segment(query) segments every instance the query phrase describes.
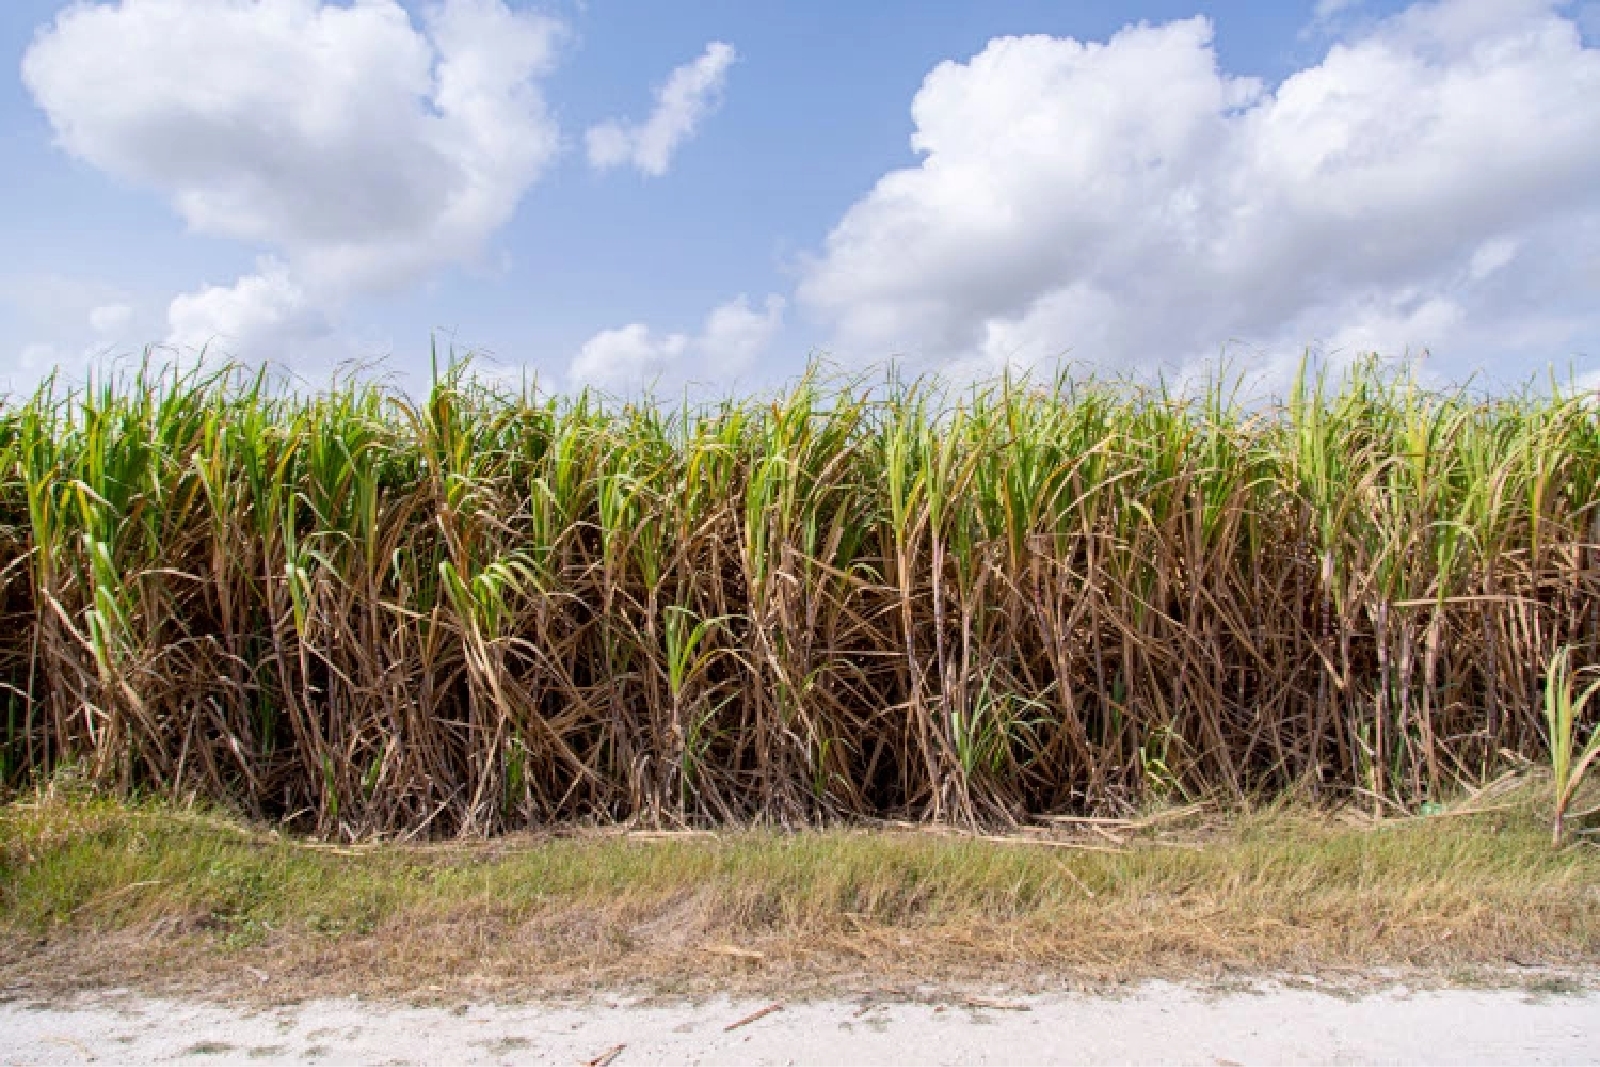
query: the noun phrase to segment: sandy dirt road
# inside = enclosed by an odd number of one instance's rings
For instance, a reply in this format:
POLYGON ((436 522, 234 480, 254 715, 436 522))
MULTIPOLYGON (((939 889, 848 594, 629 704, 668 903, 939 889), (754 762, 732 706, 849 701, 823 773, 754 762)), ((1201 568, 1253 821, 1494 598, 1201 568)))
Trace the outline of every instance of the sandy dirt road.
POLYGON ((1080 995, 977 998, 952 994, 915 1000, 838 999, 787 1004, 751 1019, 772 1001, 713 1000, 664 1004, 600 999, 581 1005, 471 1005, 420 1007, 345 999, 276 1006, 227 1006, 106 992, 43 1003, 15 1000, 0 1005, 0 1063, 146 1063, 545 1063, 627 1067, 634 1064, 835 1064, 1191 1063, 1216 1065, 1270 1063, 1600 1063, 1600 992, 1391 988, 1359 995, 1329 994, 1275 983, 1226 992, 1151 982, 1120 996, 1080 995))

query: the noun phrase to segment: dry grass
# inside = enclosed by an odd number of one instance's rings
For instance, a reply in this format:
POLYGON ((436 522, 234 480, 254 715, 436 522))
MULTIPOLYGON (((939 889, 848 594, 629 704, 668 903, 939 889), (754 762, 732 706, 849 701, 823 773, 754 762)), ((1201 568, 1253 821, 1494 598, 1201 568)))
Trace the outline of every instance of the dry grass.
POLYGON ((895 827, 669 837, 602 831, 449 846, 321 847, 220 817, 84 800, 14 804, 0 812, 0 987, 40 991, 112 984, 226 995, 294 996, 321 993, 548 995, 640 984, 655 990, 837 987, 840 983, 909 988, 926 981, 1092 982, 1161 975, 1526 965, 1592 965, 1600 956, 1600 848, 1549 848, 1546 791, 1523 789, 1480 805, 1488 811, 1373 823, 1367 817, 1290 808, 1222 816, 1193 811, 1133 824, 1048 831, 1035 844, 895 827))

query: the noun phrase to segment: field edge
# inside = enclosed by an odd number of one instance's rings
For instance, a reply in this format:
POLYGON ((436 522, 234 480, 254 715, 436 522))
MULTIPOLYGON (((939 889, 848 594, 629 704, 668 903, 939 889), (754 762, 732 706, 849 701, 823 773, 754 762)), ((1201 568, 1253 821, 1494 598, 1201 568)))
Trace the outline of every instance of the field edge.
POLYGON ((559 997, 622 987, 650 995, 920 988, 952 984, 1019 988, 1099 987, 1148 978, 1231 979, 1304 974, 1355 985, 1386 975, 1460 984, 1584 983, 1600 960, 1600 847, 1582 841, 1556 851, 1548 843, 1548 787, 1534 781, 1478 807, 1462 806, 1431 817, 1386 820, 1295 805, 1225 812, 1192 805, 1137 819, 1027 833, 976 835, 928 826, 678 834, 610 830, 420 846, 326 847, 214 814, 85 798, 20 800, 0 808, 0 997, 116 987, 227 998, 339 995, 559 997))

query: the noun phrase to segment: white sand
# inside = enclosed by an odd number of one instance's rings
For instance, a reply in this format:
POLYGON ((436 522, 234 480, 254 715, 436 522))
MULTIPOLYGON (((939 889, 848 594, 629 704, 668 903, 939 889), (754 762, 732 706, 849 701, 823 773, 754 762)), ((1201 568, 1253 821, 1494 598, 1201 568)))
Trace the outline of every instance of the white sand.
POLYGON ((723 1029, 769 1002, 717 1000, 665 1005, 599 1000, 583 1005, 473 1005, 454 1008, 412 1007, 351 999, 314 1001, 283 1007, 231 1007, 111 993, 40 1004, 0 1003, 0 1063, 25 1063, 371 1063, 585 1063, 621 1045, 612 1067, 651 1063, 733 1064, 872 1063, 1010 1064, 1015 1063, 1600 1063, 1600 992, 1537 994, 1519 990, 1389 990, 1345 997, 1277 985, 1221 994, 1198 988, 1150 982, 1121 997, 1059 995, 1003 999, 1025 1011, 963 1005, 956 995, 925 1002, 838 1000, 791 1004, 731 1032, 723 1029))

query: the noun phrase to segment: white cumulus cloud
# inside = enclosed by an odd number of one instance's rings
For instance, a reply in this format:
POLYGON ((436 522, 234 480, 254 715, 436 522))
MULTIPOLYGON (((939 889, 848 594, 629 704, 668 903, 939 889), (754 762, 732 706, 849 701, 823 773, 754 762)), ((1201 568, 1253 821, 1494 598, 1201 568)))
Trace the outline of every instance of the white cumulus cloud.
POLYGON ((209 286, 175 297, 168 310, 169 330, 166 346, 182 351, 205 350, 252 362, 303 360, 309 349, 324 347, 332 330, 327 318, 282 262, 264 257, 256 272, 243 276, 231 286, 209 286))
POLYGON ((584 343, 570 366, 569 377, 574 386, 593 385, 609 388, 624 388, 650 384, 681 359, 688 347, 689 338, 683 333, 656 335, 644 323, 632 323, 622 327, 600 331, 584 343))
POLYGON ((396 0, 366 0, 349 4, 304 0, 122 0, 72 5, 39 33, 22 61, 22 81, 48 117, 63 150, 123 180, 159 192, 194 231, 266 247, 278 257, 271 271, 242 278, 230 293, 211 287, 178 299, 169 311, 175 333, 184 335, 213 312, 219 325, 263 330, 268 321, 304 322, 289 306, 299 300, 332 309, 351 296, 402 287, 442 266, 474 259, 556 153, 559 134, 538 87, 562 28, 550 18, 509 7, 503 0, 448 0, 427 6, 417 24, 396 0))
POLYGON ((754 366, 782 326, 786 302, 781 296, 769 294, 762 309, 755 309, 744 294, 712 310, 699 334, 692 336, 682 333, 657 334, 641 322, 599 332, 583 344, 569 366, 568 379, 574 387, 592 386, 618 391, 671 384, 723 385, 754 366))
POLYGON ((838 357, 873 361, 897 354, 927 365, 986 371, 1062 358, 1123 369, 1190 366, 1234 341, 1283 354, 1306 344, 1443 351, 1466 360, 1533 354, 1561 362, 1600 334, 1595 272, 1579 261, 1600 229, 1600 58, 1556 5, 1522 0, 1449 0, 1415 6, 1329 48, 1323 60, 1270 87, 1220 70, 1207 19, 1129 26, 1103 43, 1040 36, 996 38, 968 62, 943 62, 929 73, 911 105, 918 165, 886 174, 847 211, 803 270, 798 299, 830 329, 838 357))
POLYGON ((600 170, 628 163, 649 176, 665 175, 677 148, 694 133, 698 125, 719 104, 728 71, 736 58, 734 47, 722 42, 711 42, 698 58, 673 70, 665 82, 655 89, 655 109, 647 120, 637 125, 615 120, 596 125, 587 132, 588 155, 591 165, 600 170))

